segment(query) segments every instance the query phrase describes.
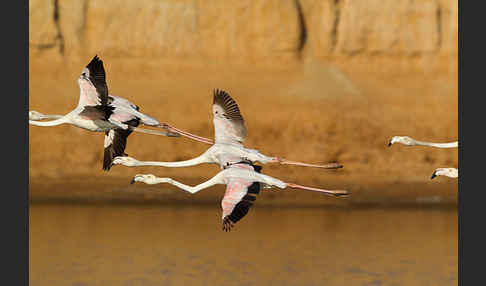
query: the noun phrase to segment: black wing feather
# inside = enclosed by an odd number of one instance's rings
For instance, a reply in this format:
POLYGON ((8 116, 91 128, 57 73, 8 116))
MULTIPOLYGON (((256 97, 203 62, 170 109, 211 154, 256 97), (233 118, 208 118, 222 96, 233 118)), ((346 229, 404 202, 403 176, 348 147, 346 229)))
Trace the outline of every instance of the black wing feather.
MULTIPOLYGON (((115 132, 112 143, 104 149, 103 170, 108 171, 110 170, 113 164, 113 159, 118 156, 128 156, 124 151, 126 147, 127 142, 127 138, 132 132, 131 130, 115 129, 114 132, 115 132)), ((124 122, 123 123, 136 128, 139 124, 139 118, 128 121, 124 122)), ((106 134, 108 135, 109 130, 106 134)))
MULTIPOLYGON (((236 204, 232 212, 223 219, 223 231, 230 231, 234 225, 236 223, 240 220, 246 215, 256 199, 256 195, 260 192, 261 188, 261 184, 258 182, 254 182, 248 187, 247 194, 243 197, 241 201, 236 204)), ((260 173, 262 168, 261 166, 255 165, 248 163, 253 167, 256 172, 260 173)))
POLYGON ((96 54, 95 56, 87 66, 89 73, 89 78, 95 87, 100 98, 101 105, 105 105, 108 104, 108 88, 106 82, 106 77, 103 62, 96 54))
POLYGON ((222 90, 215 89, 214 92, 213 100, 213 104, 219 105, 225 112, 226 116, 226 118, 233 121, 240 122, 244 123, 244 120, 242 116, 239 108, 234 99, 231 98, 231 97, 226 91, 222 90))

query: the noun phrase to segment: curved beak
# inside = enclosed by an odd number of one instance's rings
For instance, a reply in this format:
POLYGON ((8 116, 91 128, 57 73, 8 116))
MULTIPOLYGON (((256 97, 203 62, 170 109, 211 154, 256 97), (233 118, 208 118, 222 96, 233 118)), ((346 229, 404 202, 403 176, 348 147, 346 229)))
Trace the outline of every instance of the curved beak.
POLYGON ((437 177, 436 172, 434 172, 431 177, 430 179, 432 180, 433 179, 436 177, 437 177))
POLYGON ((388 143, 388 147, 392 146, 392 142, 391 141, 388 143))

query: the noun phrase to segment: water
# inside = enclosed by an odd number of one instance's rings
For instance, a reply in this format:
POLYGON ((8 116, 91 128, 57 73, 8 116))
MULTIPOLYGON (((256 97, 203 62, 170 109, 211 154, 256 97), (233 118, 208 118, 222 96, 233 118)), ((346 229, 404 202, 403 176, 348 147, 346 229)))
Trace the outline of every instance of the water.
POLYGON ((270 208, 256 204, 246 217, 236 224, 232 232, 226 233, 221 230, 221 211, 219 205, 140 205, 66 204, 32 203, 30 210, 30 285, 270 285, 457 285, 457 208, 352 208, 348 207, 270 208))

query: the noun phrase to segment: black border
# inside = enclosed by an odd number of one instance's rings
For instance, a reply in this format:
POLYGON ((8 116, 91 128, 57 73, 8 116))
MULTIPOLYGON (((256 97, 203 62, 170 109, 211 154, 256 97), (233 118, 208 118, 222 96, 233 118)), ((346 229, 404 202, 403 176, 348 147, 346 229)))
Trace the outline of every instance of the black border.
POLYGON ((485 156, 484 154, 485 144, 481 142, 484 131, 484 105, 481 101, 484 96, 484 69, 486 65, 485 55, 486 45, 484 41, 484 25, 482 21, 485 17, 481 2, 473 1, 458 1, 458 34, 459 64, 458 80, 459 116, 458 121, 459 127, 458 131, 459 137, 459 159, 458 164, 459 168, 458 207, 458 249, 459 253, 458 270, 459 285, 484 285, 484 245, 486 238, 482 231, 484 227, 484 212, 486 201, 486 196, 484 184, 481 180, 485 156), (464 33, 467 29, 469 42, 464 42, 464 33))
POLYGON ((465 169, 463 162, 464 158, 463 149, 464 144, 463 131, 463 92, 464 90, 462 78, 464 73, 463 64, 464 60, 463 53, 463 27, 462 23, 463 17, 463 10, 462 6, 463 2, 458 0, 458 138, 459 143, 458 148, 459 149, 458 156, 458 168, 459 172, 458 183, 458 285, 466 285, 464 271, 464 259, 463 255, 464 253, 463 244, 464 240, 463 233, 464 223, 463 210, 465 205, 463 194, 464 185, 463 176, 465 169))
POLYGON ((29 61, 28 51, 29 23, 29 1, 7 1, 2 4, 2 15, 0 22, 2 29, 2 62, 1 75, 3 108, 2 141, 2 182, 1 213, 3 229, 1 236, 3 240, 2 247, 2 257, 3 263, 2 272, 2 284, 9 285, 28 285, 29 281, 29 219, 29 197, 28 193, 29 171, 29 161, 28 118, 27 114, 29 89, 28 79, 29 61))
MULTIPOLYGON (((2 47, 3 57, 2 80, 4 84, 3 95, 5 112, 4 128, 2 144, 3 168, 2 216, 4 228, 3 235, 3 254, 4 266, 2 278, 5 284, 16 285, 28 285, 29 273, 29 261, 28 250, 29 244, 28 225, 29 206, 28 185, 29 176, 28 152, 29 148, 27 115, 29 87, 28 82, 28 62, 29 8, 28 1, 4 1, 2 11, 3 43, 2 47)), ((459 116, 458 120, 459 148, 459 168, 458 217, 459 285, 476 285, 483 280, 483 250, 480 246, 486 241, 485 236, 481 234, 484 203, 482 196, 486 196, 484 188, 480 180, 484 155, 478 154, 484 147, 480 140, 483 129, 483 106, 480 102, 484 87, 483 70, 485 66, 484 54, 486 47, 483 43, 483 26, 480 20, 485 17, 478 1, 459 1, 458 12, 458 49, 459 53, 458 92, 459 116), (468 47, 464 41, 464 27, 468 28, 470 43, 468 47), (470 5, 466 13, 464 2, 470 5), (468 235, 464 236, 467 225, 469 229, 468 235), (464 259, 468 259, 467 267, 464 259), (478 162, 472 162, 475 157, 478 162), (467 159, 469 164, 464 164, 467 159), (477 7, 472 6, 473 2, 477 7)))

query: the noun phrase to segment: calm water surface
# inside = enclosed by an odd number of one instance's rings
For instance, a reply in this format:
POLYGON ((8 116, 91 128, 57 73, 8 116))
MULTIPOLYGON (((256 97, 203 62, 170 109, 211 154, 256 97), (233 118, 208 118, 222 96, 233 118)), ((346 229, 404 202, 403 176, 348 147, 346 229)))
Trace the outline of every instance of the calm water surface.
POLYGON ((246 285, 457 285, 457 210, 433 208, 394 209, 330 207, 296 208, 271 208, 255 205, 246 217, 240 221, 230 233, 221 232, 220 205, 169 206, 165 205, 88 205, 32 203, 30 210, 30 285, 246 285))

